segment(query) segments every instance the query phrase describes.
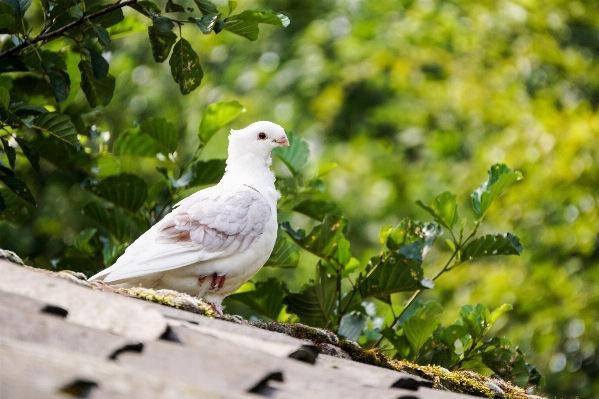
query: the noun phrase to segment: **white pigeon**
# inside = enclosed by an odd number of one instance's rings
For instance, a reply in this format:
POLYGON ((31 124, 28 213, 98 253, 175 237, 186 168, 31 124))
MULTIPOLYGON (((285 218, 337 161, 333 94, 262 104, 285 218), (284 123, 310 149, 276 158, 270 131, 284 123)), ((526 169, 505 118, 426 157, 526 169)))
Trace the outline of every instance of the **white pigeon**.
POLYGON ((272 162, 271 151, 277 147, 290 145, 284 129, 278 125, 267 121, 258 121, 241 130, 231 130, 229 137, 228 156, 225 174, 217 185, 200 191, 179 202, 168 215, 131 244, 115 264, 90 278, 90 280, 101 280, 108 284, 127 288, 140 286, 148 288, 175 290, 203 298, 214 306, 217 313, 222 314, 222 299, 235 291, 264 265, 272 252, 277 237, 277 211, 276 204, 281 195, 274 187, 275 177, 270 168, 272 162))

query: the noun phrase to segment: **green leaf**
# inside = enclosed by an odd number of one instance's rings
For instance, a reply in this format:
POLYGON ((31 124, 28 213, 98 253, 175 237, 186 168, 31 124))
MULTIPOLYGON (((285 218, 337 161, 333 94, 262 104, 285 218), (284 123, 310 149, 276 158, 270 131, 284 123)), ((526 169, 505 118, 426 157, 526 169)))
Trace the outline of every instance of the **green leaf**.
POLYGON ((153 24, 156 28, 159 31, 163 33, 169 32, 173 30, 175 26, 174 22, 169 18, 167 17, 157 16, 154 14, 150 14, 153 24))
POLYGON ((196 186, 209 185, 218 183, 224 174, 226 165, 225 160, 217 159, 206 161, 198 161, 193 164, 191 168, 191 176, 187 186, 191 187, 196 186))
POLYGON ((63 70, 53 63, 43 62, 42 63, 43 68, 50 81, 50 85, 54 93, 56 101, 60 103, 65 101, 68 97, 70 92, 70 85, 71 83, 69 75, 63 70))
POLYGON ((89 203, 84 206, 83 211, 84 214, 92 219, 111 233, 120 244, 125 243, 130 241, 141 232, 139 230, 135 223, 125 210, 115 206, 109 202, 96 200, 89 203))
POLYGON ((210 104, 206 109, 202 118, 199 128, 198 135, 202 143, 205 144, 209 142, 216 132, 236 118, 241 113, 245 111, 243 107, 238 101, 232 101, 228 102, 223 102, 210 104))
POLYGON ((216 23, 218 20, 220 16, 220 14, 207 14, 201 18, 197 18, 195 19, 197 27, 205 34, 209 34, 215 27, 216 23))
MULTIPOLYGON (((90 20, 94 23, 104 28, 109 28, 123 21, 124 17, 123 11, 120 7, 108 13, 103 14, 90 20)), ((101 10, 105 8, 105 5, 98 4, 91 7, 87 10, 87 14, 91 14, 101 10)))
POLYGON ((131 155, 151 157, 155 157, 163 148, 158 142, 148 135, 143 133, 139 129, 129 129, 120 134, 114 144, 113 150, 115 155, 131 155))
POLYGON ((492 202, 509 186, 523 178, 521 172, 512 170, 504 164, 495 164, 488 170, 488 179, 476 190, 471 194, 472 206, 477 215, 481 218, 485 214, 492 202))
POLYGON ((177 12, 185 12, 185 8, 182 6, 173 2, 172 0, 168 0, 166 5, 165 7, 165 11, 166 13, 177 12))
POLYGON ((114 204, 132 212, 136 212, 144 203, 147 197, 148 190, 145 181, 135 175, 129 174, 119 174, 121 175, 109 176, 97 185, 90 186, 90 190, 99 197, 114 204))
POLYGON ((110 35, 106 28, 103 27, 95 24, 92 24, 92 28, 98 39, 98 43, 104 47, 105 47, 111 44, 110 35))
POLYGON ((75 147, 79 144, 75 127, 69 116, 58 112, 49 112, 37 116, 33 121, 32 127, 38 130, 49 134, 75 147))
POLYGON ((471 305, 465 305, 460 308, 459 314, 464 326, 472 337, 473 340, 479 340, 491 325, 489 321, 491 317, 489 310, 484 304, 479 303, 475 306, 471 305))
POLYGON ((264 266, 267 267, 294 268, 298 266, 300 257, 299 251, 296 245, 290 241, 280 228, 278 231, 276 242, 273 250, 268 260, 264 266))
POLYGON ((109 70, 109 65, 105 58, 94 50, 90 48, 88 48, 89 59, 92 67, 93 75, 97 80, 101 80, 105 78, 108 74, 109 70))
POLYGON ((224 25, 223 29, 238 35, 246 38, 251 41, 255 41, 258 39, 259 31, 258 22, 238 20, 231 21, 227 20, 224 25))
POLYGON ((73 246, 79 251, 87 254, 91 254, 95 251, 95 247, 90 243, 98 230, 94 228, 86 228, 79 233, 75 239, 73 246))
POLYGON ((14 148, 10 146, 8 142, 4 138, 0 138, 1 141, 3 145, 4 151, 5 152, 9 162, 10 166, 13 171, 15 170, 16 154, 16 152, 14 148))
POLYGON ((305 285, 299 293, 290 294, 283 300, 288 306, 287 311, 295 314, 306 324, 317 327, 331 327, 332 323, 332 318, 335 314, 336 307, 337 291, 336 278, 327 272, 327 268, 318 262, 316 273, 317 277, 315 283, 311 285, 305 285))
POLYGON ((363 333, 367 323, 367 318, 362 314, 355 311, 344 315, 341 320, 337 333, 342 336, 349 340, 357 341, 363 333))
POLYGON ((75 147, 53 136, 38 136, 31 141, 31 145, 39 151, 39 155, 61 169, 73 174, 73 171, 83 171, 88 174, 94 162, 93 162, 89 154, 84 151, 77 151, 75 147))
POLYGON ((286 132, 290 145, 287 147, 278 147, 273 150, 272 154, 280 159, 289 169, 294 175, 298 174, 300 169, 306 164, 310 151, 306 141, 298 136, 296 136, 290 132, 286 132))
POLYGON ((346 218, 331 215, 327 215, 322 223, 314 227, 310 233, 306 236, 292 230, 288 223, 283 223, 281 226, 294 240, 299 245, 303 248, 330 263, 334 262, 340 265, 345 265, 351 260, 350 243, 344 236, 348 222, 346 218))
POLYGON ((387 296, 393 293, 415 291, 422 288, 430 288, 422 285, 425 282, 423 270, 420 263, 414 260, 406 258, 402 253, 394 252, 386 259, 379 263, 371 264, 371 269, 369 273, 360 277, 358 288, 363 298, 387 296))
POLYGON ((246 10, 239 14, 228 17, 226 21, 239 21, 252 22, 257 24, 260 23, 268 24, 283 27, 289 26, 289 18, 282 14, 273 11, 268 9, 257 9, 255 10, 246 10))
POLYGON ((16 15, 18 15, 23 16, 24 14, 30 6, 32 2, 32 0, 2 0, 4 1, 12 6, 16 15))
POLYGON ((162 117, 155 117, 145 120, 140 126, 140 131, 143 133, 148 135, 158 142, 161 146, 164 154, 172 153, 176 151, 178 144, 178 133, 173 124, 162 117))
POLYGON ((338 216, 342 216, 342 212, 338 206, 333 202, 321 200, 315 200, 307 199, 293 206, 292 210, 303 214, 312 218, 316 220, 322 221, 327 214, 338 216))
POLYGON ((431 205, 427 205, 420 201, 415 202, 433 216, 436 222, 451 230, 459 218, 457 208, 456 195, 450 192, 444 192, 436 197, 431 205))
POLYGON ((165 61, 170 53, 173 46, 177 39, 177 35, 172 32, 161 32, 154 26, 149 26, 148 31, 152 52, 155 61, 161 63, 165 61))
POLYGON ((5 34, 10 34, 14 32, 18 31, 17 26, 17 24, 14 16, 9 14, 2 13, 1 15, 0 13, 0 33, 5 34))
POLYGON ((522 255, 523 247, 518 237, 510 233, 504 234, 489 234, 478 238, 467 244, 461 251, 461 260, 466 261, 488 256, 503 255, 522 255))
POLYGON ((513 310, 513 305, 509 304, 504 304, 502 305, 491 312, 490 318, 489 320, 491 325, 495 324, 496 321, 505 313, 509 311, 513 310))
POLYGON ((229 15, 237 8, 238 4, 236 1, 228 0, 228 15, 229 15))
POLYGON ((406 321, 403 326, 403 330, 415 354, 418 353, 424 344, 431 336, 433 332, 437 329, 439 322, 433 318, 427 319, 417 318, 413 318, 406 321))
POLYGON ((81 87, 91 107, 94 108, 99 105, 108 105, 112 99, 115 87, 115 78, 109 74, 102 79, 97 79, 94 73, 94 69, 90 60, 82 60, 78 65, 81 75, 81 87))
POLYGON ((518 347, 512 344, 509 339, 503 338, 493 337, 487 345, 487 349, 482 354, 482 358, 485 365, 503 379, 521 387, 527 387, 529 384, 534 385, 540 383, 540 375, 536 369, 527 363, 519 352, 518 347))
POLYGON ((0 212, 3 212, 7 208, 5 200, 0 191, 0 212))
POLYGON ((19 196, 15 194, 9 189, 5 187, 0 187, 0 195, 3 199, 6 208, 0 213, 0 220, 4 220, 16 224, 20 224, 29 223, 33 217, 34 211, 33 206, 19 197, 19 196))
POLYGON ((36 206, 36 202, 30 190, 26 184, 22 181, 18 179, 13 176, 5 175, 0 175, 0 181, 2 181, 7 188, 8 188, 20 198, 32 205, 36 206))
POLYGON ((10 102, 10 95, 8 90, 4 87, 0 87, 0 105, 4 106, 4 108, 8 109, 10 102))
POLYGON ((215 5, 211 2, 207 0, 194 0, 194 1, 198 7, 198 8, 203 15, 212 14, 217 14, 218 10, 215 5))
POLYGON ((113 245, 115 246, 110 246, 102 250, 103 260, 105 266, 109 266, 113 264, 125 251, 127 247, 126 245, 113 245))
POLYGON ((469 333, 464 326, 458 324, 454 324, 444 329, 440 336, 441 341, 449 348, 453 349, 455 344, 456 340, 465 341, 469 333))
POLYGON ((257 312, 267 317, 272 320, 276 321, 283 307, 283 300, 288 291, 284 283, 280 279, 270 278, 267 281, 255 283, 255 291, 248 291, 231 295, 230 299, 238 301, 246 305, 257 312))
POLYGON ((178 83, 182 94, 188 94, 200 85, 203 75, 203 71, 199 62, 199 58, 197 54, 186 39, 181 38, 174 46, 169 62, 171 69, 171 73, 176 83, 178 83))

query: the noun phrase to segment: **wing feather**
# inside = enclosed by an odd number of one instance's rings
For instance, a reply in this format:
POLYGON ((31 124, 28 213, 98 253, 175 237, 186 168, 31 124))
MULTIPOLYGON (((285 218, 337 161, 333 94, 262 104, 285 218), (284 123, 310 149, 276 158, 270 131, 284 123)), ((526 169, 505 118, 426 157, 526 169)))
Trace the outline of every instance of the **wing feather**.
POLYGON ((270 205, 264 196, 256 190, 243 185, 239 185, 224 188, 216 186, 199 192, 180 202, 177 207, 160 222, 134 242, 114 265, 91 278, 105 277, 104 282, 110 282, 147 275, 152 273, 169 270, 245 251, 257 237, 263 233, 272 212, 270 205))

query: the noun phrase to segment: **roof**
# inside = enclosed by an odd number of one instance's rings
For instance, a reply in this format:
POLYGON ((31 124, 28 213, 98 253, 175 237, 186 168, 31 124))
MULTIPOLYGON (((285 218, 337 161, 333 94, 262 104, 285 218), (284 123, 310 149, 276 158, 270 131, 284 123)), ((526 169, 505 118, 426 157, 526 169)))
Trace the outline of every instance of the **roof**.
POLYGON ((439 399, 464 399, 472 396, 431 389, 432 382, 414 375, 365 364, 323 353, 311 342, 247 324, 214 319, 193 312, 194 307, 203 310, 201 301, 194 303, 192 299, 180 306, 191 310, 178 309, 114 293, 112 288, 89 289, 92 285, 74 273, 39 271, 0 259, 0 398, 50 398, 79 397, 102 398, 230 398, 234 399, 264 397, 282 398, 439 399))

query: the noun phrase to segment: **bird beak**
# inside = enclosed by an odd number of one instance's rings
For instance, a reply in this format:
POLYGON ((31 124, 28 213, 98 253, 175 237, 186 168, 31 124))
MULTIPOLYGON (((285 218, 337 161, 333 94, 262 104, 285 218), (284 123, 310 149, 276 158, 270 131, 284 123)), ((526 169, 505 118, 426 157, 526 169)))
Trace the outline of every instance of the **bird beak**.
POLYGON ((290 145, 287 137, 285 136, 282 137, 278 139, 274 140, 272 140, 280 146, 288 146, 290 145))

